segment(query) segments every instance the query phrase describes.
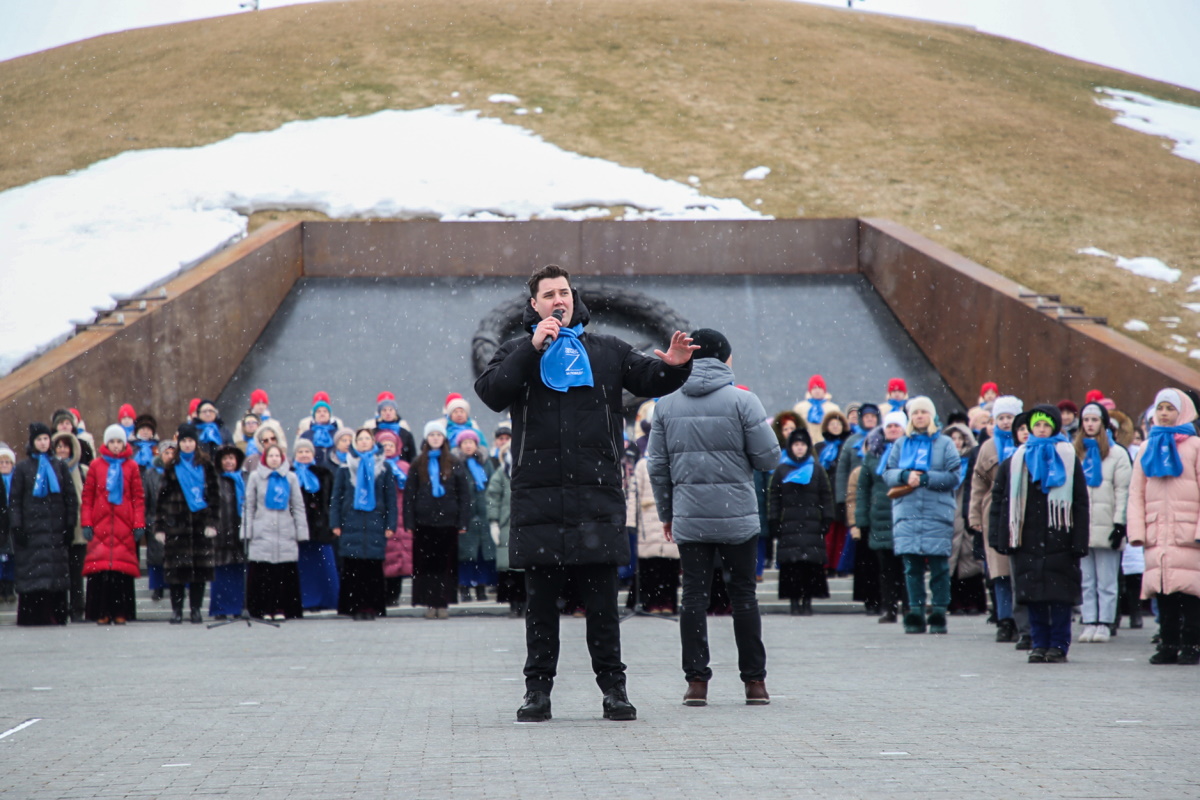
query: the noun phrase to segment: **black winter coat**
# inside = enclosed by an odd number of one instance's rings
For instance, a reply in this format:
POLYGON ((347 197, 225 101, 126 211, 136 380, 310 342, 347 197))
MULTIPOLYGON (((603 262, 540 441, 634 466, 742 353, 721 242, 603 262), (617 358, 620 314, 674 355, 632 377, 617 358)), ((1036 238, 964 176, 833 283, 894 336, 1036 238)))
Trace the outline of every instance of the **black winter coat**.
POLYGON ((814 464, 813 475, 808 484, 785 483, 784 479, 797 468, 785 462, 777 468, 772 476, 768 494, 768 521, 772 537, 777 539, 776 557, 779 564, 800 563, 825 564, 827 560, 825 534, 835 515, 835 506, 832 489, 827 473, 819 464, 814 464))
MULTIPOLYGON (((575 387, 566 392, 551 390, 540 378, 541 353, 534 349, 529 333, 502 344, 474 385, 478 397, 496 413, 510 408, 513 421, 513 448, 510 563, 516 569, 537 565, 584 564, 624 565, 630 562, 629 538, 625 530, 625 500, 622 485, 622 388, 639 397, 660 397, 681 388, 690 374, 692 361, 676 367, 634 351, 632 346, 614 337, 586 332, 579 338, 589 356, 594 387, 575 387)), ((574 291, 575 311, 568 325, 588 325, 590 314, 574 291)), ((536 312, 527 305, 521 327, 526 333, 539 322, 536 312)))
POLYGON ((219 523, 217 527, 218 535, 213 541, 213 566, 223 566, 244 563, 246 559, 243 544, 240 537, 241 525, 241 509, 238 503, 236 486, 233 479, 222 474, 217 477, 219 497, 219 523))
POLYGON ((1045 602, 1076 604, 1081 601, 1081 581, 1080 558, 1088 554, 1089 530, 1089 498, 1081 463, 1076 459, 1072 491, 1072 520, 1070 529, 1053 529, 1049 527, 1048 500, 1038 484, 1033 483, 1027 471, 1020 477, 1027 482, 1027 499, 1020 547, 1014 550, 1008 546, 1009 486, 1013 459, 1009 458, 998 468, 993 488, 988 530, 989 544, 999 553, 1009 555, 1016 588, 1016 601, 1020 603, 1045 602))
POLYGON ((318 491, 310 493, 301 488, 309 530, 309 541, 319 544, 333 544, 337 538, 333 536, 330 521, 330 511, 334 479, 332 471, 322 466, 310 466, 310 472, 318 478, 319 486, 318 491))
POLYGON ((165 582, 171 584, 212 581, 213 577, 214 557, 214 541, 203 535, 206 527, 218 528, 220 521, 220 491, 216 474, 211 464, 204 463, 206 508, 196 512, 191 511, 186 501, 184 492, 176 476, 176 466, 173 462, 165 468, 160 485, 153 532, 166 532, 163 561, 165 582))
MULTIPOLYGON (((431 484, 423 469, 410 468, 404 492, 403 505, 404 527, 409 530, 431 527, 451 527, 457 530, 467 529, 471 516, 471 495, 466 468, 460 463, 454 463, 449 481, 441 481, 446 493, 441 497, 433 497, 431 484)), ((442 458, 452 458, 448 453, 442 458)))
POLYGON ((10 534, 13 540, 16 591, 20 593, 35 592, 66 592, 69 588, 69 546, 73 540, 79 515, 78 495, 68 468, 60 459, 50 457, 61 491, 38 498, 32 496, 39 461, 34 458, 25 459, 15 467, 12 480, 9 514, 10 534))
POLYGON ((389 468, 381 466, 381 455, 377 460, 375 476, 375 509, 371 511, 361 511, 354 508, 355 485, 351 478, 351 471, 355 467, 341 466, 335 474, 330 506, 330 527, 342 529, 338 541, 338 551, 341 556, 358 559, 384 561, 386 547, 386 530, 395 532, 399 521, 397 503, 395 479, 389 468))
POLYGON ((0 554, 12 556, 13 551, 13 547, 9 531, 9 500, 8 491, 2 477, 0 477, 0 554))
POLYGON ((142 478, 145 495, 144 513, 150 535, 145 536, 146 552, 145 556, 147 566, 162 566, 164 555, 164 547, 153 535, 157 511, 158 498, 162 482, 162 474, 158 472, 156 467, 161 465, 161 460, 156 457, 153 467, 141 469, 142 478))

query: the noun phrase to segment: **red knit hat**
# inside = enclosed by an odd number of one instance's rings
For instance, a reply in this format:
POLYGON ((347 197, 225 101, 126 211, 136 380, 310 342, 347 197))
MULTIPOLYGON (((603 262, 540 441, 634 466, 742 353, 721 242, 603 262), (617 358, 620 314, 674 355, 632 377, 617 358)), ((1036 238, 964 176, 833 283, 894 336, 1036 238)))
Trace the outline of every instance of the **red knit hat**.
POLYGON ((189 404, 189 415, 195 415, 202 401, 202 398, 193 398, 189 404))
POLYGON ((394 401, 396 399, 394 393, 385 390, 379 393, 377 397, 376 401, 377 405, 385 400, 390 400, 394 401))
POLYGON ((989 390, 999 395, 1000 393, 997 383, 993 382, 986 382, 982 384, 980 391, 980 397, 984 396, 989 390))
POLYGON ((259 403, 265 404, 269 404, 269 397, 266 391, 261 389, 254 389, 250 395, 250 403, 251 407, 259 403))
POLYGON ((323 391, 319 391, 313 395, 312 402, 314 406, 319 402, 323 402, 327 404, 331 404, 331 400, 329 394, 323 391))
POLYGON ((134 407, 130 404, 126 403, 119 408, 118 415, 118 420, 128 417, 136 419, 137 415, 134 407))
POLYGON ((1097 403, 1104 398, 1103 392, 1099 390, 1089 390, 1085 397, 1085 405, 1089 403, 1097 403))
POLYGON ((455 400, 461 400, 465 398, 459 393, 454 392, 447 395, 443 405, 444 413, 448 413, 450 403, 455 400))
POLYGON ((905 380, 901 378, 893 378, 888 381, 887 388, 888 393, 896 392, 898 391, 907 394, 907 388, 905 380))
POLYGON ((808 383, 808 392, 815 388, 820 388, 823 390, 828 390, 824 378, 819 374, 814 374, 810 379, 808 383))

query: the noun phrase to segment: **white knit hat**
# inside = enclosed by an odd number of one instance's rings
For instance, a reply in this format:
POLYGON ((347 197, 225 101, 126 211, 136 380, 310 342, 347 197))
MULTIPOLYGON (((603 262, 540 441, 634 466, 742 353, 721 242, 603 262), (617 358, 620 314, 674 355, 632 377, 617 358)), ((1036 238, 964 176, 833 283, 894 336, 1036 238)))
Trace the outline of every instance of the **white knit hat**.
POLYGON ((928 396, 918 396, 910 399, 906 402, 906 410, 910 416, 914 411, 922 410, 926 411, 936 417, 936 410, 933 402, 928 396))
POLYGON ((1183 411, 1183 406, 1182 399, 1179 392, 1172 388, 1164 388, 1157 393, 1152 408, 1156 408, 1161 403, 1165 401, 1178 411, 1183 411))
POLYGON ((455 409, 460 408, 464 409, 469 416, 470 412, 470 405, 468 401, 460 396, 452 399, 445 405, 445 413, 448 417, 455 409))
POLYGON ((5 443, 0 442, 0 458, 6 457, 15 464, 17 459, 13 450, 5 443))
POLYGON ((907 416, 901 411, 893 411, 886 414, 882 423, 885 428, 889 425, 898 425, 902 427, 906 427, 908 422, 907 416))
POLYGON ((426 438, 432 433, 436 432, 441 433, 444 437, 446 434, 446 423, 444 419, 435 419, 427 422, 424 427, 423 437, 426 438))
POLYGON ((1001 414, 1010 414, 1015 416, 1023 412, 1023 402, 1017 397, 1009 395, 999 397, 994 400, 992 410, 993 416, 998 416, 1001 414))
POLYGON ((128 437, 124 428, 117 424, 112 424, 105 429, 103 442, 106 443, 112 440, 119 440, 124 443, 127 443, 128 437))

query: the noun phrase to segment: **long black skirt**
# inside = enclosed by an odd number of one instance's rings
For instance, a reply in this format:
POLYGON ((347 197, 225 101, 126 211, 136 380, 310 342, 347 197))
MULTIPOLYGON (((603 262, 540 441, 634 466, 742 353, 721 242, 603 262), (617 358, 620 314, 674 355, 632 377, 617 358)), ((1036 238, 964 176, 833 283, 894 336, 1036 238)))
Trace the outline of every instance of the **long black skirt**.
POLYGON ((783 599, 825 598, 830 596, 825 569, 825 565, 806 562, 780 564, 778 598, 783 599))
POLYGON ((252 561, 247 566, 246 608, 250 616, 258 618, 281 614, 287 619, 297 619, 303 617, 298 566, 296 562, 275 563, 252 561))
POLYGON ((417 526, 413 536, 413 560, 412 605, 436 608, 445 608, 457 602, 458 570, 458 530, 452 527, 425 527, 417 526))
POLYGON ((866 539, 861 539, 856 542, 853 577, 852 598, 855 602, 861 602, 871 606, 879 605, 880 584, 879 562, 874 552, 869 548, 866 539))
POLYGON ((383 570, 384 560, 364 559, 343 557, 338 602, 338 614, 346 616, 367 613, 378 615, 386 610, 386 584, 383 570))
POLYGON ((496 600, 500 603, 525 603, 527 598, 525 575, 524 571, 516 571, 508 570, 498 572, 498 578, 496 600))
POLYGON ((68 605, 68 592, 66 590, 59 592, 28 592, 18 593, 17 626, 66 625, 69 618, 68 605))
POLYGON ((136 607, 133 577, 116 571, 104 571, 87 576, 85 617, 90 621, 120 618, 133 621, 136 617, 136 607))

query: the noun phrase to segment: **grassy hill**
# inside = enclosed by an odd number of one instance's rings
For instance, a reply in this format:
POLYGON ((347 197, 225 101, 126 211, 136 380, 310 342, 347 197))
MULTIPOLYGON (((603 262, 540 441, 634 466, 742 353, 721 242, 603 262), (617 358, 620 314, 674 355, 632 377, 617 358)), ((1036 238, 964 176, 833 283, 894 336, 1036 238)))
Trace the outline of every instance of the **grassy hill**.
POLYGON ((1092 65, 966 29, 769 0, 356 0, 258 12, 105 36, 0 64, 0 190, 80 167, 129 149, 203 144, 293 120, 454 102, 529 128, 559 146, 680 180, 697 174, 706 194, 737 197, 775 216, 879 216, 892 218, 1038 291, 1057 293, 1120 326, 1130 316, 1148 320, 1153 329, 1136 337, 1182 360, 1168 334, 1183 334, 1200 348, 1200 316, 1181 308, 1191 276, 1200 273, 1200 165, 1171 156, 1168 143, 1112 124, 1113 113, 1095 105, 1095 86, 1114 86, 1200 107, 1200 94, 1092 65), (1150 254, 1185 272, 1180 284, 1155 283, 1074 251, 1090 245, 1130 257, 1150 254), (545 113, 519 117, 485 99, 493 92, 512 92, 545 113), (741 172, 760 163, 773 169, 763 182, 743 182, 741 172), (1159 316, 1182 316, 1178 330, 1163 330, 1159 316))

